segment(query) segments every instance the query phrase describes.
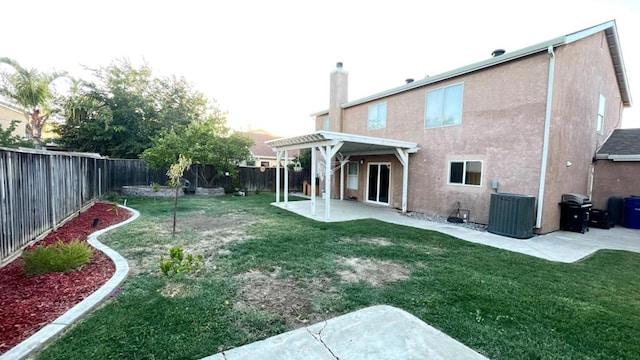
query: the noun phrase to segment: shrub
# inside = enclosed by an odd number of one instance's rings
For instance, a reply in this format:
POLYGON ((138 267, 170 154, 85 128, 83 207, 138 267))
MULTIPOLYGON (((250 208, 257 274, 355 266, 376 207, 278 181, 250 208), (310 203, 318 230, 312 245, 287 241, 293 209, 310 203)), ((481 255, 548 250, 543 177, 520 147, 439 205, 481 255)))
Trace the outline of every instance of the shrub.
POLYGON ((183 249, 177 246, 175 246, 170 249, 170 257, 166 261, 162 256, 160 262, 160 268, 163 274, 167 277, 178 277, 187 274, 192 274, 201 268, 204 262, 202 254, 198 254, 195 258, 192 254, 188 254, 185 259, 183 249))
POLYGON ((150 186, 151 186, 152 193, 153 192, 158 192, 160 188, 160 184, 156 183, 157 182, 152 182, 150 186))
POLYGON ((79 240, 74 240, 68 243, 60 241, 48 246, 41 245, 30 251, 25 251, 22 255, 24 262, 24 271, 29 276, 34 276, 52 272, 71 272, 79 268, 90 261, 93 254, 92 248, 86 243, 79 240))

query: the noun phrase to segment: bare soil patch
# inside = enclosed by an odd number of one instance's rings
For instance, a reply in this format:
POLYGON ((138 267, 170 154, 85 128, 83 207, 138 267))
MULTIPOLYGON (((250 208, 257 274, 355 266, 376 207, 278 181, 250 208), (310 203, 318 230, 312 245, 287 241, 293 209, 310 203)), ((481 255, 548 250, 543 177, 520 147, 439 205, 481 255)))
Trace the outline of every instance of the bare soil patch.
POLYGON ((316 295, 336 293, 336 289, 330 286, 329 279, 314 279, 304 285, 294 279, 279 279, 280 269, 276 269, 273 273, 264 273, 257 270, 253 270, 235 277, 241 284, 238 301, 234 304, 235 308, 241 311, 261 310, 282 316, 288 325, 295 327, 302 327, 309 323, 314 323, 331 318, 333 314, 314 311, 311 301, 316 295))
POLYGON ((393 245, 393 243, 387 239, 383 238, 357 238, 357 239, 346 237, 344 237, 340 240, 347 242, 359 242, 373 245, 382 246, 389 246, 393 245))
POLYGON ((190 287, 182 283, 172 282, 168 282, 160 291, 161 295, 168 298, 176 298, 193 297, 197 292, 197 285, 195 288, 192 286, 190 287))
POLYGON ((387 283, 409 279, 409 272, 407 268, 402 265, 389 261, 384 261, 371 259, 351 258, 339 258, 338 262, 346 268, 337 272, 343 282, 351 283, 363 281, 368 283, 373 286, 380 286, 387 283))
MULTIPOLYGON (((186 254, 202 254, 205 260, 205 268, 211 266, 217 256, 228 253, 227 247, 231 243, 247 240, 246 226, 250 224, 252 220, 248 215, 240 214, 228 214, 215 217, 207 215, 203 212, 194 212, 181 217, 177 221, 177 232, 189 231, 194 233, 193 238, 185 243, 179 244, 186 254)), ((158 244, 131 248, 122 251, 130 266, 130 275, 134 276, 143 273, 157 270, 161 256, 168 257, 169 249, 176 244, 158 244)), ((161 233, 171 236, 172 218, 158 224, 161 233)))

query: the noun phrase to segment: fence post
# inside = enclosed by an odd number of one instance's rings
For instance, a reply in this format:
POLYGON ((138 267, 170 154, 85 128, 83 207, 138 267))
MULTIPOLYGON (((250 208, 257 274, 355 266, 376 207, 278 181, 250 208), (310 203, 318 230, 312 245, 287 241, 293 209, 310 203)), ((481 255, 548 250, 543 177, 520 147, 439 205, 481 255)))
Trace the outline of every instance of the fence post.
POLYGON ((51 207, 52 221, 51 227, 52 227, 54 231, 57 230, 56 210, 55 207, 56 199, 54 190, 54 186, 55 182, 54 177, 55 172, 54 171, 53 154, 48 154, 50 167, 49 168, 50 175, 49 178, 50 178, 49 189, 51 202, 50 200, 51 207))

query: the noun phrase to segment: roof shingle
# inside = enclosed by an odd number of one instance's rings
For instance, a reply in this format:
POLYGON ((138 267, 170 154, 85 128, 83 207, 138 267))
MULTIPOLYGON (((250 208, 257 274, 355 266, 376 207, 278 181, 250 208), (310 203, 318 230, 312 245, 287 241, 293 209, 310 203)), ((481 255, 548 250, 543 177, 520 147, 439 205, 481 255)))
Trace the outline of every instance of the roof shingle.
POLYGON ((640 155, 640 128, 635 128, 633 129, 616 129, 597 152, 598 158, 603 158, 604 156, 617 155, 640 155))

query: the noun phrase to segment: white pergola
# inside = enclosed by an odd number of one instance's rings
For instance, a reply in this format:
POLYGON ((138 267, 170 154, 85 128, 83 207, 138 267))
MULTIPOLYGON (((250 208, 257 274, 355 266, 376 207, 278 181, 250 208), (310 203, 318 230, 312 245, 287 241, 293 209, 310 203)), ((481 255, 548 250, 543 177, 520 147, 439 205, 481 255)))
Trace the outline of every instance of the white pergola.
MULTIPOLYGON (((332 170, 331 165, 335 157, 340 163, 340 200, 344 200, 344 168, 351 156, 387 155, 394 154, 403 167, 402 186, 402 212, 407 212, 407 201, 409 154, 419 151, 416 143, 380 138, 325 131, 318 131, 311 134, 287 138, 277 139, 265 142, 276 152, 276 203, 280 204, 280 163, 284 159, 284 177, 288 180, 288 169, 286 165, 289 161, 288 150, 311 149, 311 214, 316 216, 316 184, 315 180, 317 157, 317 151, 325 161, 325 219, 330 220, 330 210, 332 170)), ((284 181, 284 204, 286 208, 288 201, 288 181, 284 181)))

